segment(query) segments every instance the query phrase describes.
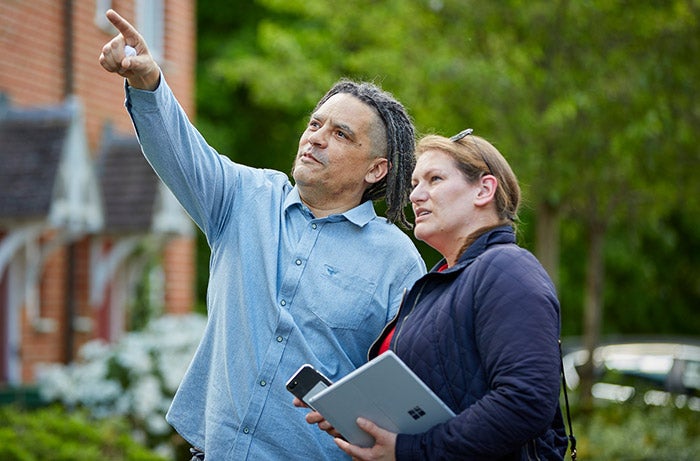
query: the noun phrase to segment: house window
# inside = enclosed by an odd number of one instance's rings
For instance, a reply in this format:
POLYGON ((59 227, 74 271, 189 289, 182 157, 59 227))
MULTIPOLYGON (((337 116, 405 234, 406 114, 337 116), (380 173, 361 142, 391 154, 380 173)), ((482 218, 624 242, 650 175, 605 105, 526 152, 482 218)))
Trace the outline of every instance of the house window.
POLYGON ((97 26, 103 31, 109 33, 113 33, 114 29, 113 27, 105 15, 108 9, 112 8, 112 0, 95 0, 95 16, 94 21, 97 26))
POLYGON ((136 26, 148 45, 149 50, 151 54, 156 61, 162 61, 164 54, 164 21, 164 0, 136 0, 136 26))

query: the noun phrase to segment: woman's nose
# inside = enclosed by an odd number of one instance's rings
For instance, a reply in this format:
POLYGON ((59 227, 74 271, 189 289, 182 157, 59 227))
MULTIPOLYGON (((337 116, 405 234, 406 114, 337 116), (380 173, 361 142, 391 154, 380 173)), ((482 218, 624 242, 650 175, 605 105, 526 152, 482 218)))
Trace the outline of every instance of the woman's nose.
POLYGON ((423 190, 420 185, 415 185, 409 196, 409 200, 413 203, 416 203, 421 201, 424 200, 424 194, 423 190))

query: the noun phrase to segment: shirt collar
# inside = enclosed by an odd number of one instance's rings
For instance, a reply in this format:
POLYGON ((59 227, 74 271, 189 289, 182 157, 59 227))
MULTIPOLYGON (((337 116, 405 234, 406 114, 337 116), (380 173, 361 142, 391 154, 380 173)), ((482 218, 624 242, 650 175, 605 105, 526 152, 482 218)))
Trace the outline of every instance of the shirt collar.
MULTIPOLYGON (((363 227, 377 216, 373 204, 372 200, 368 200, 355 207, 340 214, 331 215, 325 218, 331 221, 338 220, 341 216, 359 227, 363 227)), ((284 209, 286 210, 290 207, 296 205, 303 209, 308 211, 308 207, 305 206, 301 200, 297 186, 295 185, 287 196, 284 203, 284 209)))

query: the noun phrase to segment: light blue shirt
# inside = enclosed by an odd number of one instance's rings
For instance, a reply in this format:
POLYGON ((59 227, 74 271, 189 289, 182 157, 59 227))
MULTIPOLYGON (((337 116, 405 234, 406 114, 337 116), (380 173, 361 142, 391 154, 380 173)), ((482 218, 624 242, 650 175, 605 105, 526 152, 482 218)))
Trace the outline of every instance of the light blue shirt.
POLYGON ((210 279, 207 295, 208 321, 205 333, 168 413, 167 420, 190 444, 204 450, 208 461, 237 460, 347 459, 328 435, 303 420, 308 410, 295 408, 284 383, 303 363, 311 363, 335 381, 365 362, 368 349, 385 324, 395 315, 404 289, 425 273, 425 265, 408 235, 376 214, 371 202, 366 202, 342 214, 317 219, 301 201, 297 190, 282 172, 246 167, 233 162, 210 147, 191 124, 163 79, 154 93, 128 88, 126 104, 148 161, 205 234, 211 248, 210 279))

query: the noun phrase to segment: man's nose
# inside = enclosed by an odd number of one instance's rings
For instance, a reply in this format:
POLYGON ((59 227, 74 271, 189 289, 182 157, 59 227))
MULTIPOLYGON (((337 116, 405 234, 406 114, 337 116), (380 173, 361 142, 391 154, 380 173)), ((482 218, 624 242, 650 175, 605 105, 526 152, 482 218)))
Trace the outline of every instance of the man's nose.
POLYGON ((321 147, 325 147, 327 143, 328 135, 328 130, 322 127, 312 133, 308 138, 309 143, 321 147))

